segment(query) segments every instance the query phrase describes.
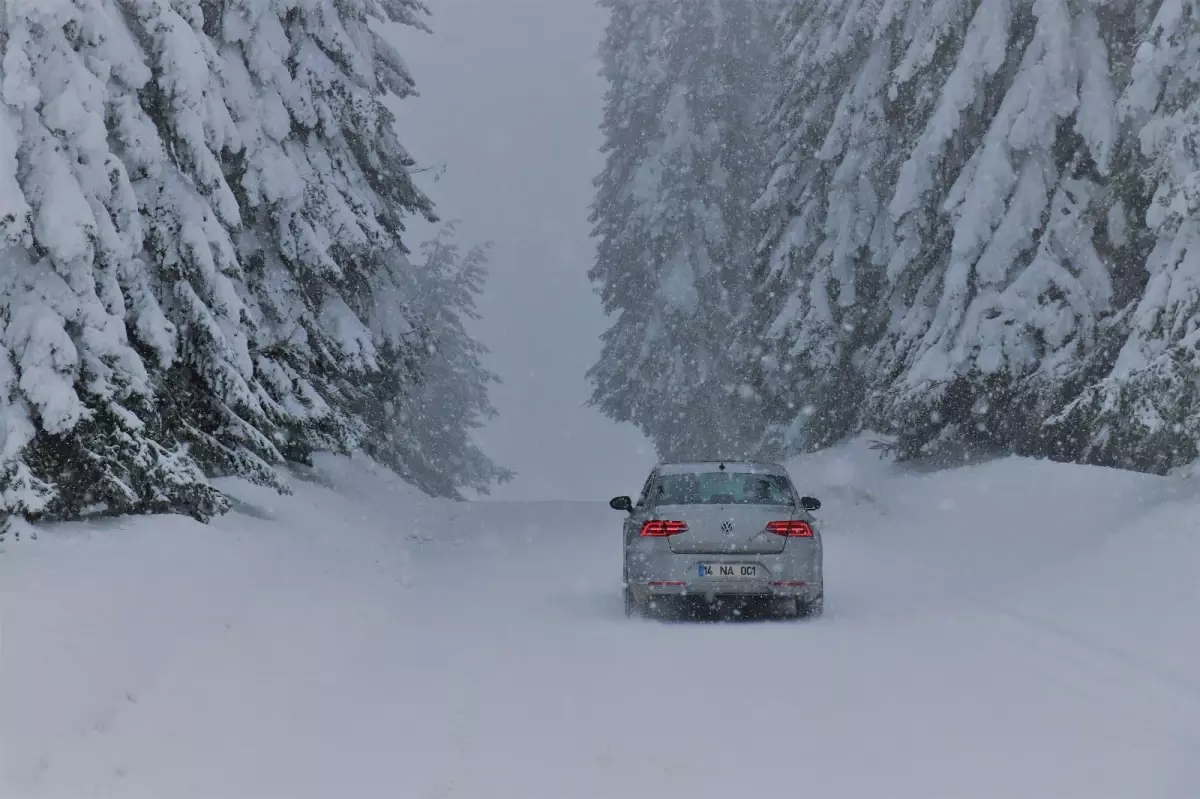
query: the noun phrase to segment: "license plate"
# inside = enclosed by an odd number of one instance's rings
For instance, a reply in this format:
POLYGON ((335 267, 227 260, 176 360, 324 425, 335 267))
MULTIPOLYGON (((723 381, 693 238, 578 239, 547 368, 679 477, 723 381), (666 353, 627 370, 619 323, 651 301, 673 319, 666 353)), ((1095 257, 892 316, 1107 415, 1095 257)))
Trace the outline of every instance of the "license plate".
POLYGON ((755 579, 763 573, 757 564, 734 564, 698 564, 698 576, 703 579, 724 580, 732 580, 755 579))

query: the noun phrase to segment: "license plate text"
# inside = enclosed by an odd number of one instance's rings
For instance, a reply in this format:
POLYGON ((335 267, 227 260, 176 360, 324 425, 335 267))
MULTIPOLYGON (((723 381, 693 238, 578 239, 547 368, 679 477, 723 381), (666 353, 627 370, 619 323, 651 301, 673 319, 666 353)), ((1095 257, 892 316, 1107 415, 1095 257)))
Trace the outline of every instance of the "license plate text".
POLYGON ((698 564, 699 576, 705 578, 722 578, 731 579, 752 578, 757 576, 757 566, 740 564, 698 564))

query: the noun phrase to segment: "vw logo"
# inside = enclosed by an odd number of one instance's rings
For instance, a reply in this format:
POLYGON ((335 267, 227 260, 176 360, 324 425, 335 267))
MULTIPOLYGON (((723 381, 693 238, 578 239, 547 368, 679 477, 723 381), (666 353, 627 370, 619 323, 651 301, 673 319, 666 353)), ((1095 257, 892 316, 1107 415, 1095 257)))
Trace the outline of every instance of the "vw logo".
POLYGON ((734 527, 733 522, 727 520, 722 523, 721 526, 722 531, 727 535, 733 534, 734 527))

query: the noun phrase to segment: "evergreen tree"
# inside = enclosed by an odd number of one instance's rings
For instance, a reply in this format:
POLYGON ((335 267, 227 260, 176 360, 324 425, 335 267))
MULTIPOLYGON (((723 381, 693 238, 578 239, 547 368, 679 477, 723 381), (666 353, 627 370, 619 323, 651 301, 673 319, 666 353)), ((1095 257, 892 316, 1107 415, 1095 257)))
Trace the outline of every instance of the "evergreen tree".
POLYGON ((1111 163, 1118 136, 1108 47, 1093 10, 1085 3, 1077 12, 1065 0, 1042 0, 1019 5, 1006 1, 980 5, 942 92, 938 110, 901 175, 891 206, 895 217, 919 204, 929 208, 931 196, 914 193, 914 187, 933 186, 930 169, 951 179, 936 206, 952 226, 931 290, 909 310, 921 323, 903 323, 913 334, 889 355, 905 365, 891 386, 892 402, 886 413, 897 425, 906 451, 928 453, 944 446, 1025 451, 1042 450, 1037 430, 1060 386, 1095 349, 1100 320, 1110 311, 1113 291, 1107 264, 1098 252, 1093 229, 1111 203, 1111 163), (994 101, 977 137, 946 124, 960 117, 958 109, 986 102, 984 75, 992 73, 1000 80, 989 89, 994 101), (960 136, 970 157, 949 176, 941 168, 944 151, 960 136), (970 42, 974 30, 983 40, 970 42))
POLYGON ((1161 473, 1200 457, 1200 193, 1196 192, 1200 175, 1200 4, 1189 0, 1160 4, 1153 15, 1138 21, 1141 32, 1129 82, 1119 102, 1123 119, 1137 134, 1149 167, 1129 182, 1148 196, 1146 202, 1114 205, 1105 221, 1109 240, 1133 252, 1132 267, 1139 289, 1109 324, 1115 357, 1099 364, 1108 368, 1047 422, 1052 435, 1060 442, 1060 457, 1161 473))
POLYGON ((1138 190, 1129 177, 1140 165, 1119 125, 1116 102, 1138 13, 1131 2, 1077 3, 1067 0, 899 0, 882 4, 845 0, 835 3, 798 3, 788 16, 782 61, 790 75, 772 118, 772 136, 781 143, 772 180, 760 203, 771 219, 759 260, 761 276, 755 305, 770 312, 747 326, 771 348, 773 419, 791 447, 821 446, 868 425, 899 434, 902 453, 912 456, 961 446, 1045 453, 1062 450, 1062 437, 1040 422, 1102 369, 1113 352, 1113 311, 1126 296, 1130 281, 1113 276, 1114 264, 1136 258, 1141 240, 1135 235, 1116 239, 1106 229, 1138 205, 1138 190))
POLYGON ((66 518, 88 513, 181 510, 202 518, 224 509, 224 502, 156 411, 153 379, 146 362, 158 366, 176 357, 176 335, 157 299, 143 259, 145 226, 123 151, 137 146, 126 127, 137 114, 129 108, 150 77, 114 5, 97 0, 63 1, 15 0, 6 5, 3 68, 3 223, 6 247, 0 269, 4 353, 0 359, 3 445, 0 449, 0 516, 17 513, 30 517, 66 518))
POLYGON ((735 324, 746 300, 755 223, 748 209, 766 163, 758 122, 768 80, 771 4, 741 0, 603 0, 611 15, 602 51, 605 76, 609 82, 604 121, 606 165, 598 179, 592 218, 598 245, 596 262, 589 275, 599 286, 606 312, 616 318, 603 336, 603 355, 588 373, 594 384, 593 402, 611 417, 638 425, 666 457, 728 457, 747 450, 755 436, 760 414, 746 347, 735 324))
POLYGON ((386 91, 409 95, 414 85, 399 55, 369 26, 372 19, 414 23, 422 6, 412 2, 269 3, 258 0, 232 0, 208 26, 221 40, 216 65, 242 149, 234 153, 217 152, 242 206, 242 226, 234 245, 245 272, 240 282, 248 307, 258 399, 263 419, 253 429, 270 431, 271 455, 304 460, 312 450, 346 451, 358 447, 369 431, 354 409, 364 404, 373 376, 386 368, 365 317, 374 280, 381 274, 410 268, 401 236, 406 213, 433 217, 430 201, 413 186, 409 169, 414 162, 396 138, 392 116, 381 101, 386 91))
POLYGON ((282 486, 273 467, 283 460, 262 385, 256 372, 253 336, 254 298, 246 291, 246 274, 234 238, 245 211, 222 163, 244 150, 242 134, 230 112, 239 99, 235 92, 225 92, 218 70, 219 32, 196 3, 174 5, 154 0, 124 0, 122 6, 149 70, 136 98, 126 102, 119 129, 130 143, 122 155, 130 167, 146 228, 146 249, 152 285, 177 335, 174 356, 163 362, 159 403, 168 424, 208 473, 244 475, 264 483, 282 486))
POLYGON ((465 328, 465 321, 478 319, 474 304, 485 280, 486 248, 475 246, 464 254, 453 240, 454 224, 448 224, 421 247, 423 262, 418 268, 380 274, 371 293, 374 304, 367 317, 382 346, 385 366, 363 415, 374 433, 364 441, 364 450, 431 495, 459 498, 461 488, 486 493, 493 482, 510 480, 511 472, 496 465, 472 442, 469 432, 496 414, 487 396, 487 386, 499 379, 481 364, 486 347, 472 339, 465 328), (415 282, 397 282, 397 277, 415 276, 415 282))
POLYGON ((275 466, 318 449, 346 452, 380 436, 426 442, 428 430, 397 429, 397 418, 367 417, 382 390, 399 387, 442 408, 438 445, 409 446, 414 462, 392 459, 432 490, 479 487, 504 474, 471 446, 465 432, 489 411, 477 347, 459 323, 481 278, 478 258, 461 268, 414 270, 401 239, 408 214, 434 219, 430 202, 411 182, 412 159, 398 141, 383 96, 412 92, 412 81, 400 57, 371 26, 381 20, 422 26, 423 4, 411 0, 11 0, 5 5, 0 120, 0 229, 5 248, 0 276, 0 515, 67 519, 94 512, 184 512, 203 519, 227 507, 205 474, 235 474, 284 488, 275 466), (384 302, 399 326, 406 306, 421 318, 410 330, 437 342, 439 357, 414 358, 379 321, 384 302))
POLYGON ((894 226, 886 205, 903 158, 931 111, 928 84, 938 74, 933 52, 915 42, 954 42, 961 22, 941 3, 895 2, 883 6, 863 0, 806 1, 793 4, 782 19, 778 65, 780 77, 768 125, 773 152, 771 176, 755 206, 765 215, 765 233, 758 245, 754 297, 741 324, 761 346, 762 385, 767 401, 766 451, 806 449, 827 445, 857 427, 871 379, 862 361, 888 317, 886 266, 894 226))

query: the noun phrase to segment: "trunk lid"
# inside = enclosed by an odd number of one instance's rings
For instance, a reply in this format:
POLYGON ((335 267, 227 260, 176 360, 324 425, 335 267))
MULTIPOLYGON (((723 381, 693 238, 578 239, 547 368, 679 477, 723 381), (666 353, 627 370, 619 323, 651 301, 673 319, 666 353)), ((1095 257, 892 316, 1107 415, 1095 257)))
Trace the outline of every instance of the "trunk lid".
POLYGON ((667 538, 672 552, 680 554, 711 554, 728 555, 751 554, 778 554, 784 550, 788 538, 767 532, 766 525, 769 521, 789 520, 795 516, 795 508, 787 505, 764 505, 731 504, 727 505, 669 505, 656 507, 655 516, 662 519, 673 519, 687 522, 688 531, 667 538))

